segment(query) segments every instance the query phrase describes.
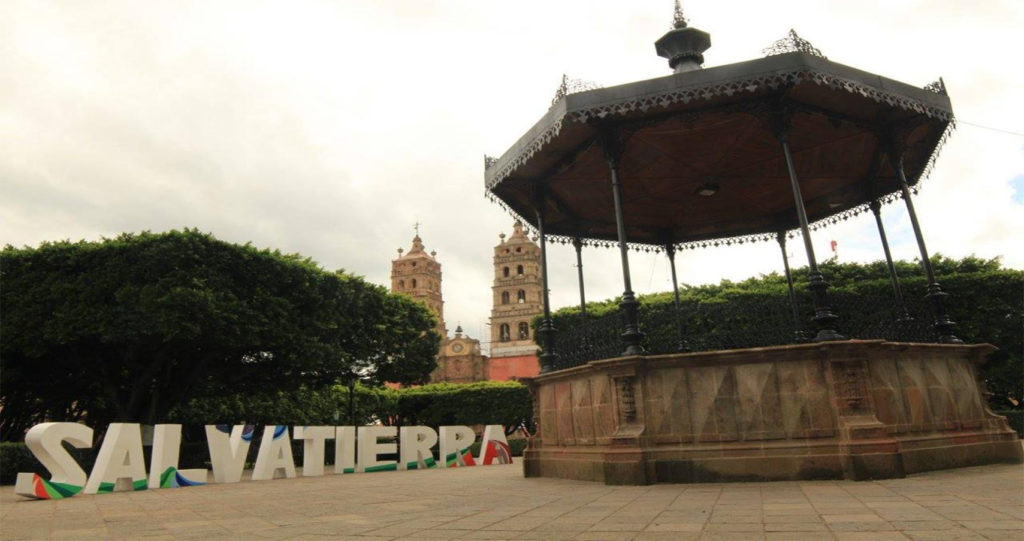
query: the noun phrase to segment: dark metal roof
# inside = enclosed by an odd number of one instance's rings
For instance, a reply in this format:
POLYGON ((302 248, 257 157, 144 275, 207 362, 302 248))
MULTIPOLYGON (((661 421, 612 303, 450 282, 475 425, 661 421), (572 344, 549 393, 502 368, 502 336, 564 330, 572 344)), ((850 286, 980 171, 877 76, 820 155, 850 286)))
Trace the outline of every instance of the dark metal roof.
POLYGON ((687 248, 716 238, 759 237, 797 226, 783 154, 769 122, 773 109, 784 102, 791 112, 790 144, 811 222, 861 211, 871 199, 891 197, 897 188, 895 171, 887 158, 887 133, 898 133, 897 144, 903 151, 906 175, 913 186, 926 174, 953 122, 949 97, 800 52, 795 52, 564 96, 551 106, 547 113, 500 158, 486 162, 485 183, 490 194, 527 223, 536 226, 536 190, 543 185, 548 192, 545 231, 555 236, 611 241, 617 240, 608 171, 598 139, 600 131, 614 126, 622 136, 625 148, 620 164, 627 237, 631 243, 661 246, 669 242, 687 248), (694 193, 704 184, 717 184, 718 192, 709 198, 694 193))

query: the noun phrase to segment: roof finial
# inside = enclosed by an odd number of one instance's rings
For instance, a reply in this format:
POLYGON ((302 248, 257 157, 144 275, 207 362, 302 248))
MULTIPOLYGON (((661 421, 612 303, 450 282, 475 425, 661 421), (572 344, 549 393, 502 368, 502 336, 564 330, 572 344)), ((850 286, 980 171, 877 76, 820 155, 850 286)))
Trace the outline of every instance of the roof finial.
POLYGON ((415 233, 418 238, 419 235, 419 228, 422 224, 417 221, 414 224, 415 233))
POLYGON ((684 15, 680 0, 675 0, 674 7, 673 23, 672 28, 676 29, 683 28, 687 27, 688 22, 684 15))
POLYGON ((787 35, 762 51, 765 56, 771 56, 795 52, 798 52, 826 59, 828 58, 820 52, 821 51, 813 46, 809 41, 798 36, 794 29, 790 29, 787 35))
POLYGON ((701 69, 704 59, 703 54, 711 45, 710 35, 698 29, 689 27, 681 5, 680 0, 675 0, 675 4, 672 28, 663 36, 655 42, 656 50, 658 55, 668 59, 670 67, 677 73, 701 69))

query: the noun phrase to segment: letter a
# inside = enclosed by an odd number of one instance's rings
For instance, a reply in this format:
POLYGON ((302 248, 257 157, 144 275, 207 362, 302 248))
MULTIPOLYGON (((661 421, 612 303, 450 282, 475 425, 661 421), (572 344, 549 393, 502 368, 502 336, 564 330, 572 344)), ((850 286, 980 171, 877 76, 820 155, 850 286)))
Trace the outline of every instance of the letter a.
POLYGON ((110 423, 93 468, 83 492, 87 494, 108 493, 117 489, 118 482, 123 479, 130 480, 130 490, 145 490, 148 486, 142 444, 140 424, 135 423, 110 423))
POLYGON ((481 465, 502 464, 510 464, 513 462, 509 445, 505 436, 504 430, 501 425, 489 425, 485 427, 481 447, 479 461, 481 465))
POLYGON ((271 480, 283 469, 283 477, 294 478, 296 473, 288 432, 288 427, 284 425, 266 425, 252 474, 252 480, 271 480))

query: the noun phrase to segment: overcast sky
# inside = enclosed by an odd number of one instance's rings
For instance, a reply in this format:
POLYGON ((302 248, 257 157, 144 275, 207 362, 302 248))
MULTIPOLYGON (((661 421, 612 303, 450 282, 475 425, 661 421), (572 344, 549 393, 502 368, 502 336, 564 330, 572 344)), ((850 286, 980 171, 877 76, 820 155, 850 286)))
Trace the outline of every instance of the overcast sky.
MULTIPOLYGON (((483 154, 499 156, 546 111, 563 73, 607 86, 671 74, 666 62, 655 55, 653 42, 670 28, 673 1, 519 0, 514 2, 345 0, 331 2, 127 1, 56 2, 0 0, 0 244, 33 245, 50 239, 93 240, 127 231, 197 228, 225 240, 302 253, 329 269, 341 268, 386 286, 397 247, 408 249, 417 220, 425 243, 443 265, 446 324, 487 340, 493 251, 499 232, 511 232, 511 219, 483 197, 483 154)), ((761 57, 762 50, 793 27, 832 60, 921 87, 943 75, 959 125, 916 201, 929 249, 950 256, 1001 256, 1007 266, 1024 269, 1024 73, 1019 66, 1024 44, 1024 1, 901 0, 732 2, 692 0, 683 3, 691 25, 711 33, 713 46, 705 55, 707 67, 761 57)), ((782 267, 776 244, 686 252, 678 258, 680 281, 692 284, 742 278, 782 267)), ((872 219, 868 216, 812 235, 820 258, 831 256, 829 241, 837 240, 840 261, 869 261, 883 257, 872 219)), ((622 293, 616 250, 585 250, 588 298, 603 299, 622 293)), ((555 307, 577 302, 572 247, 556 246, 550 252, 552 297, 555 307)), ((631 255, 634 288, 641 293, 671 288, 664 257, 631 255)), ((883 211, 896 258, 911 259, 918 255, 904 210, 893 204, 883 211)), ((792 245, 793 264, 805 265, 805 257, 792 245)))

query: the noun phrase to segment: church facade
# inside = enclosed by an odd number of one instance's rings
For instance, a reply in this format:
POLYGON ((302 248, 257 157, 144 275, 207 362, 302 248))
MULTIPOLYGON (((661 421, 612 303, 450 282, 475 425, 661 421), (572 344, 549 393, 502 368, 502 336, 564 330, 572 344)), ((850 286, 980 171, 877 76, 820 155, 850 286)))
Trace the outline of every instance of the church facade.
POLYGON ((398 257, 392 261, 391 291, 408 295, 424 303, 437 317, 436 331, 441 337, 437 368, 431 373, 431 382, 465 383, 488 380, 506 380, 538 375, 539 367, 531 322, 541 311, 540 258, 538 245, 527 237, 521 224, 517 222, 510 237, 500 234, 500 242, 494 249, 494 284, 492 288, 493 304, 490 320, 491 331, 490 356, 484 355, 480 340, 466 336, 458 325, 453 337, 449 337, 443 315, 442 278, 441 265, 433 251, 427 253, 417 231, 409 251, 398 248, 398 257))

